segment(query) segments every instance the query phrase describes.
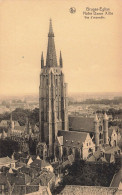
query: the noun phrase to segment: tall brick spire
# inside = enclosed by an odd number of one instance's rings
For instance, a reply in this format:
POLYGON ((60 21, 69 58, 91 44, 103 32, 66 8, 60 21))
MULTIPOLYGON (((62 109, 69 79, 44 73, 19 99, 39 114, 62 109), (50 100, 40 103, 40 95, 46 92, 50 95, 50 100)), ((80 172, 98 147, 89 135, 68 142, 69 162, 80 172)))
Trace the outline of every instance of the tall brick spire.
POLYGON ((57 67, 57 60, 55 46, 54 39, 54 35, 52 25, 52 20, 50 19, 49 31, 48 36, 48 46, 47 51, 46 66, 49 67, 57 67))
POLYGON ((63 64, 61 51, 60 50, 60 55, 59 62, 61 69, 63 66, 63 64))
MULTIPOLYGON (((48 157, 54 158, 55 152, 55 142, 57 138, 58 134, 58 130, 68 130, 68 108, 67 85, 64 80, 64 76, 62 68, 62 57, 60 52, 59 65, 57 63, 56 53, 54 41, 54 35, 52 26, 52 22, 50 19, 50 23, 48 37, 48 44, 46 61, 46 65, 45 67, 44 60, 43 56, 42 54, 41 62, 42 66, 40 76, 39 97, 39 118, 40 138, 40 142, 46 144, 47 152, 48 157)), ((43 150, 45 155, 45 150, 40 148, 40 154, 42 155, 41 151, 43 150)))

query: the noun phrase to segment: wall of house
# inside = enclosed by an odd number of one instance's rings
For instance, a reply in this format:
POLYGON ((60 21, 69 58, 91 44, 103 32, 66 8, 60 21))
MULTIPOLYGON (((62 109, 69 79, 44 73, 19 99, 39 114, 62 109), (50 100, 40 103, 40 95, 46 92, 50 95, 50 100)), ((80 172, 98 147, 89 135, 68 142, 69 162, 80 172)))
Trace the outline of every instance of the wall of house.
POLYGON ((110 142, 111 146, 116 146, 117 144, 117 138, 118 140, 117 134, 115 130, 113 130, 113 132, 111 136, 111 141, 110 142))
POLYGON ((88 156, 92 155, 95 151, 95 145, 89 135, 90 134, 88 134, 86 139, 84 143, 83 144, 82 153, 82 157, 84 160, 87 159, 88 156))

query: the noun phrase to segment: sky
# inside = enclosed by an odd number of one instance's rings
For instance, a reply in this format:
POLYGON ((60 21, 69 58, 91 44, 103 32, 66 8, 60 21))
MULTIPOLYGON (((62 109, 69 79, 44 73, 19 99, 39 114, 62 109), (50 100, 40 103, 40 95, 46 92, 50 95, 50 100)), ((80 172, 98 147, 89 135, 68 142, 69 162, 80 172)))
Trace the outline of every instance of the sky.
POLYGON ((49 26, 49 19, 52 19, 53 28, 55 36, 55 43, 57 58, 58 62, 60 50, 62 51, 63 65, 63 71, 65 75, 65 82, 68 83, 68 89, 69 93, 74 92, 122 92, 122 57, 121 53, 122 49, 122 27, 121 22, 122 14, 121 10, 122 4, 121 0, 67 0, 0 0, 0 94, 5 96, 10 95, 38 94, 39 90, 39 77, 41 69, 40 61, 41 59, 41 52, 44 51, 44 59, 46 59, 46 55, 49 26), (86 9, 86 7, 93 8, 109 8, 113 15, 107 15, 105 19, 85 19, 83 13, 86 9), (72 7, 76 7, 76 12, 73 14, 68 10, 72 7))

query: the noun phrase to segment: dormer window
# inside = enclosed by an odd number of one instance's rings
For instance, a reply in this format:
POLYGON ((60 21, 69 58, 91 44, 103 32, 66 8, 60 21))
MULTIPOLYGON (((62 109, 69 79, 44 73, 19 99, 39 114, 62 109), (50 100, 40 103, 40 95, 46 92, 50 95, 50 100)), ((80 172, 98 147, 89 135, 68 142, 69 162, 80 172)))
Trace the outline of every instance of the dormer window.
POLYGON ((75 141, 72 140, 71 142, 73 143, 75 141))
POLYGON ((69 140, 64 140, 67 142, 69 140))

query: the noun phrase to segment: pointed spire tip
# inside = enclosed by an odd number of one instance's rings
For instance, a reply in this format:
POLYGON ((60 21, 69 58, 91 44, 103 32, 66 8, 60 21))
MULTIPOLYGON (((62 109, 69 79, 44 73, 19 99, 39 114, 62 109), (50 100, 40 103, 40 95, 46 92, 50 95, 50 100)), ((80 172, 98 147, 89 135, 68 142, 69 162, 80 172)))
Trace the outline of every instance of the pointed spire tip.
POLYGON ((43 52, 42 50, 41 58, 43 59, 43 52))
POLYGON ((62 58, 62 53, 60 49, 60 58, 62 58))
POLYGON ((49 33, 48 36, 50 36, 54 37, 54 35, 52 25, 52 19, 50 18, 49 33))

